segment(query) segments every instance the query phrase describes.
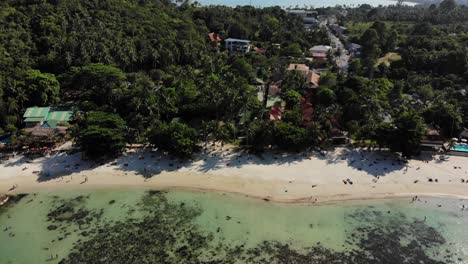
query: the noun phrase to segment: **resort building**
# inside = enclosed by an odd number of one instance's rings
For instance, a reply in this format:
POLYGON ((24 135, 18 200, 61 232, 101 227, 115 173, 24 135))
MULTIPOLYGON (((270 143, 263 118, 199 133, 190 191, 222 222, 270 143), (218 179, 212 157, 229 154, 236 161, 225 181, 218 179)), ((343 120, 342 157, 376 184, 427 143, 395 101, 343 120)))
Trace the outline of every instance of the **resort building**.
POLYGON ((50 109, 50 107, 29 107, 31 108, 27 108, 23 116, 25 125, 27 128, 30 127, 41 126, 46 119, 49 113, 50 109))
POLYGON ((46 128, 55 128, 62 125, 63 126, 67 125, 69 120, 71 119, 72 113, 71 111, 56 111, 51 109, 51 107, 31 107, 27 108, 23 116, 26 127, 33 127, 38 126, 46 128))
POLYGON ((318 12, 314 10, 286 10, 286 12, 290 15, 294 16, 301 17, 303 21, 304 27, 306 30, 310 30, 318 25, 319 22, 317 18, 318 16, 318 12))
POLYGON ((26 128, 25 130, 30 133, 34 136, 42 137, 49 136, 53 135, 54 133, 65 134, 66 129, 70 120, 72 116, 72 111, 58 111, 54 110, 50 107, 31 107, 27 108, 23 116, 26 128))
POLYGON ((227 51, 233 52, 237 52, 246 53, 250 51, 251 47, 251 41, 247 40, 237 39, 231 38, 229 38, 225 40, 225 47, 227 51))
POLYGON ((441 136, 439 131, 431 127, 429 127, 426 131, 426 132, 423 138, 420 143, 420 151, 425 152, 437 152, 441 150, 444 144, 444 140, 441 136))

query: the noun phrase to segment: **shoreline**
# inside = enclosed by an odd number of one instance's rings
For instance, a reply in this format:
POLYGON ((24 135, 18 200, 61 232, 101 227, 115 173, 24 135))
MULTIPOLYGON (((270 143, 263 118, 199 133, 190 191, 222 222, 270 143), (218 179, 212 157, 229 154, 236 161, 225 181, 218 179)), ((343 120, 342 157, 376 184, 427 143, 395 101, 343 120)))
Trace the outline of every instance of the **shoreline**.
POLYGON ((365 200, 422 197, 434 197, 460 199, 468 199, 468 168, 461 167, 467 160, 462 157, 451 157, 447 160, 439 157, 433 157, 421 160, 412 160, 407 164, 400 163, 392 153, 377 151, 366 151, 358 149, 338 148, 325 154, 317 153, 282 154, 271 152, 259 157, 239 151, 231 146, 223 148, 213 147, 203 152, 190 162, 180 162, 161 153, 146 151, 130 151, 123 156, 107 163, 97 164, 81 160, 79 154, 68 155, 63 153, 55 156, 42 158, 31 161, 19 157, 0 164, 0 194, 30 193, 44 191, 69 190, 132 189, 180 190, 206 192, 229 193, 271 202, 289 204, 323 204, 354 200, 365 200), (354 184, 344 183, 345 179, 351 179, 354 184), (19 186, 8 192, 15 185, 19 186))
MULTIPOLYGON (((208 180, 217 175, 207 175, 183 174, 182 178, 167 181, 167 177, 175 177, 174 173, 169 173, 162 176, 162 181, 156 180, 151 182, 119 183, 101 183, 81 184, 77 182, 64 183, 50 182, 46 184, 34 183, 28 179, 24 182, 20 182, 19 187, 11 191, 5 192, 6 195, 14 195, 24 193, 28 193, 66 191, 87 191, 110 190, 114 191, 123 190, 158 190, 163 191, 210 192, 240 196, 272 203, 283 204, 322 205, 343 202, 375 200, 409 199, 415 196, 422 198, 459 199, 464 200, 468 200, 468 186, 460 186, 460 188, 453 188, 453 186, 441 186, 444 187, 450 187, 450 191, 446 192, 442 191, 437 192, 433 189, 444 189, 437 186, 432 187, 421 184, 419 189, 415 189, 411 192, 385 192, 389 189, 397 189, 409 187, 401 184, 384 185, 372 192, 360 194, 360 189, 368 189, 370 186, 364 186, 353 192, 344 193, 340 190, 327 194, 323 192, 309 193, 312 195, 306 195, 304 183, 289 184, 288 188, 293 191, 283 194, 271 191, 272 188, 279 188, 288 184, 287 182, 277 182, 273 183, 266 181, 258 181, 254 183, 248 181, 251 186, 246 190, 235 190, 234 185, 244 185, 248 183, 240 177, 231 178, 228 184, 225 182, 215 182, 206 187, 188 182, 184 184, 179 183, 186 177, 195 177, 197 181, 203 179, 208 180), (257 194, 259 185, 265 185, 261 193, 257 194)), ((107 181, 122 176, 98 175, 94 175, 107 181)), ((8 181, 0 183, 0 190, 8 186, 8 181)), ((331 185, 326 188, 336 188, 336 185, 331 185)), ((129 177, 138 177, 138 175, 132 175, 129 177)))
POLYGON ((269 202, 277 204, 318 205, 316 206, 323 205, 336 204, 342 202, 385 200, 401 199, 412 198, 416 196, 420 198, 450 199, 453 200, 468 200, 468 195, 460 195, 448 193, 396 193, 378 194, 358 196, 348 196, 341 194, 330 196, 315 196, 319 200, 315 202, 314 198, 308 197, 285 199, 277 199, 273 197, 266 197, 249 194, 242 192, 231 190, 213 189, 192 187, 170 186, 159 186, 137 185, 107 185, 105 186, 87 186, 85 187, 69 186, 62 188, 64 186, 57 186, 50 188, 27 188, 28 191, 14 190, 5 194, 7 196, 12 196, 20 194, 30 194, 42 192, 69 191, 91 191, 110 190, 114 191, 123 190, 148 190, 186 192, 209 193, 215 193, 221 195, 226 194, 254 199, 260 201, 269 202))

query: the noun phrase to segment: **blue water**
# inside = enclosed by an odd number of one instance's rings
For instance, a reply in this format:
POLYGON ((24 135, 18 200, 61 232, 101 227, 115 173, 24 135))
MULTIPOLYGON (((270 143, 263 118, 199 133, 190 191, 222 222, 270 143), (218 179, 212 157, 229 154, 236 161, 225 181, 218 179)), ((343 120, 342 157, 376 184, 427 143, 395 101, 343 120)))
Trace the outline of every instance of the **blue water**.
MULTIPOLYGON (((373 6, 385 5, 394 5, 398 2, 390 0, 328 0, 297 0, 293 1, 275 0, 198 0, 199 3, 203 5, 223 5, 235 7, 236 6, 251 5, 257 7, 279 6, 284 7, 296 7, 296 6, 300 8, 305 6, 310 7, 310 6, 317 7, 332 7, 337 5, 354 6, 358 6, 362 4, 369 4, 373 6)), ((409 5, 411 3, 405 3, 409 5)))
POLYGON ((10 138, 8 137, 3 137, 5 138, 0 138, 0 143, 4 143, 5 144, 9 142, 10 138))
POLYGON ((468 152, 468 146, 456 145, 455 147, 454 145, 454 150, 464 152, 468 152))

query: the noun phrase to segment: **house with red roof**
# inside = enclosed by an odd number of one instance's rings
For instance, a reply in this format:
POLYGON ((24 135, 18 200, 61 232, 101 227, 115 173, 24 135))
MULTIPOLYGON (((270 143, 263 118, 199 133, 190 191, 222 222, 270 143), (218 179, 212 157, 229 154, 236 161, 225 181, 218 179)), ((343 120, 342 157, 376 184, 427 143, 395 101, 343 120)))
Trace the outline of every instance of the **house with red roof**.
POLYGON ((209 33, 208 36, 210 40, 210 43, 214 45, 212 46, 217 50, 219 50, 219 47, 222 41, 222 38, 217 34, 213 32, 211 33, 209 33))
POLYGON ((269 115, 270 113, 270 120, 278 121, 281 120, 282 115, 283 111, 281 105, 273 105, 270 110, 269 115))
POLYGON ((253 49, 254 53, 260 54, 264 54, 268 51, 267 50, 262 48, 254 47, 253 49))
POLYGON ((309 88, 313 89, 317 89, 319 87, 320 75, 314 71, 310 71, 307 76, 307 78, 306 82, 309 88))
POLYGON ((304 64, 289 64, 288 68, 286 69, 289 71, 296 71, 301 72, 305 77, 308 74, 309 70, 310 70, 308 66, 304 64))
POLYGON ((222 41, 221 37, 217 34, 213 32, 208 34, 210 41, 214 42, 218 42, 218 43, 222 42, 222 41))

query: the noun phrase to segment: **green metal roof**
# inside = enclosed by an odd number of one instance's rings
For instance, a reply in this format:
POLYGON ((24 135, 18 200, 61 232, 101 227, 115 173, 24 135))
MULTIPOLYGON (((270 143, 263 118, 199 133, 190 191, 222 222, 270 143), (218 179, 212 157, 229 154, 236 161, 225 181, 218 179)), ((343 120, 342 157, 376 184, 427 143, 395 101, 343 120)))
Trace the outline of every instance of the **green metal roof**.
POLYGON ((27 108, 23 116, 25 118, 45 118, 48 114, 50 110, 50 107, 29 107, 31 108, 27 108))
POLYGON ((72 111, 51 111, 47 116, 45 120, 46 121, 50 122, 48 121, 54 120, 59 122, 63 122, 63 121, 67 122, 71 119, 72 113, 72 111))
POLYGON ((57 128, 59 121, 55 120, 48 120, 50 121, 46 121, 41 127, 50 128, 57 128))
POLYGON ((40 122, 44 120, 44 118, 42 117, 29 117, 25 119, 24 122, 40 122))

